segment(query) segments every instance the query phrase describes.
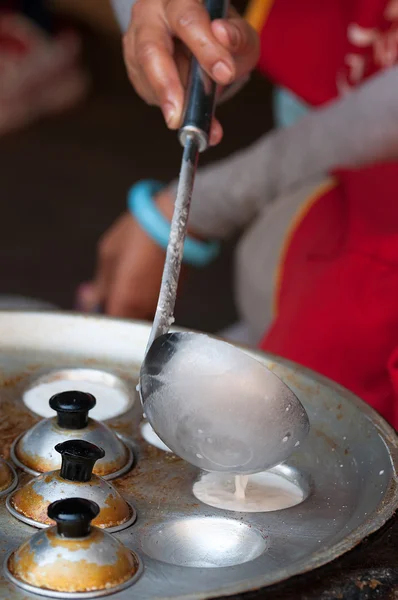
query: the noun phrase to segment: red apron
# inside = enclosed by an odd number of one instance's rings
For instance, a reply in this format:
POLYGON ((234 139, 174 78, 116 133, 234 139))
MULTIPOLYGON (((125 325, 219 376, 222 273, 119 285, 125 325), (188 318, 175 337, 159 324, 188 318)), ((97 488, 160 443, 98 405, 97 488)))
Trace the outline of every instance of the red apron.
MULTIPOLYGON (((336 173, 337 185, 314 201, 290 234, 289 242, 280 267, 280 286, 278 292, 278 313, 260 348, 287 358, 331 378, 352 391, 375 408, 398 429, 398 162, 336 173)), ((261 33, 261 56, 259 67, 278 84, 289 89, 312 106, 320 105, 350 90, 375 73, 396 63, 398 52, 398 0, 274 0, 261 33)))

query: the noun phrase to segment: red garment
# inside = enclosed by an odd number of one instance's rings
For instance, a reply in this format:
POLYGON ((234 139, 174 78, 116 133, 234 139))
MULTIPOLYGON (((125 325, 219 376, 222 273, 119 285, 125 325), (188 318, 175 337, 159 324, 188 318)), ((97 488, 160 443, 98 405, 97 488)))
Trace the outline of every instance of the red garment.
MULTIPOLYGON (((278 314, 261 344, 262 349, 275 353, 323 374, 348 388, 375 408, 398 429, 398 162, 339 173, 339 185, 315 202, 293 232, 283 261, 278 314)), ((261 33, 261 51, 260 68, 279 84, 289 89, 311 105, 319 105, 335 98, 381 69, 390 67, 398 61, 398 0, 275 0, 261 33)))
POLYGON ((283 275, 279 292, 279 312, 271 328, 261 344, 261 348, 308 367, 338 382, 355 393, 379 411, 389 422, 398 428, 398 207, 397 168, 396 163, 374 167, 359 171, 347 171, 339 173, 339 184, 315 202, 300 223, 288 247, 283 266, 283 275))
POLYGON ((274 0, 270 12, 261 32, 261 56, 258 67, 279 84, 291 90, 311 105, 320 105, 353 86, 360 84, 363 80, 381 69, 390 67, 397 62, 398 50, 398 0, 274 0))

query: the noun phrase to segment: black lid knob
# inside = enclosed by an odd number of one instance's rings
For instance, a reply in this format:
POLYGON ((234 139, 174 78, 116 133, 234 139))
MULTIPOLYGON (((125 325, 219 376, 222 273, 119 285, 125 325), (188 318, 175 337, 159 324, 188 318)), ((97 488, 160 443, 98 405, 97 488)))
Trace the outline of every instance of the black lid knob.
POLYGON ((71 481, 86 482, 90 481, 94 465, 96 461, 104 457, 105 453, 103 449, 85 440, 77 439, 75 440, 67 440, 55 446, 55 450, 61 454, 62 460, 60 475, 63 479, 71 481))
POLYGON ((99 506, 95 502, 81 498, 69 498, 56 501, 49 505, 47 513, 49 518, 55 521, 57 525, 57 531, 59 535, 68 538, 80 538, 88 536, 90 532, 90 522, 99 514, 100 510, 99 506))
POLYGON ((51 408, 57 412, 57 422, 59 427, 72 430, 75 429, 82 429, 86 427, 88 423, 88 412, 96 405, 96 400, 93 395, 85 392, 77 391, 65 391, 52 396, 49 402, 51 408))

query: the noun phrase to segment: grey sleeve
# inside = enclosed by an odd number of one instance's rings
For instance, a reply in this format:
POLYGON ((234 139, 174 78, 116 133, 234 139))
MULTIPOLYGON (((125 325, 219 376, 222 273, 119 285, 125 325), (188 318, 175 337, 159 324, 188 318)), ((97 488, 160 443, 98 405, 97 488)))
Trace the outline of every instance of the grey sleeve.
MULTIPOLYGON (((374 77, 347 96, 312 112, 290 128, 275 131, 259 139, 255 144, 217 163, 199 170, 196 180, 190 216, 190 226, 200 234, 215 237, 226 237, 249 222, 266 205, 285 191, 313 177, 339 167, 358 166, 398 157, 398 67, 394 67, 374 77)), ((172 182, 170 189, 175 194, 176 182, 172 182)))

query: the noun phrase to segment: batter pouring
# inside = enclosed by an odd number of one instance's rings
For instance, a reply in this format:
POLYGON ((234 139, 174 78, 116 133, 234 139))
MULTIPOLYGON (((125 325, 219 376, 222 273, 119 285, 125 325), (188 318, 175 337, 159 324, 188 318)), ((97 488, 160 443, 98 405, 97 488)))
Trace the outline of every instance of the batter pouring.
POLYGON ((193 495, 202 502, 213 507, 238 512, 266 512, 285 509, 301 503, 304 499, 306 493, 296 484, 275 470, 258 473, 247 476, 240 475, 234 476, 228 473, 204 473, 198 481, 193 485, 193 495))
POLYGON ((245 475, 236 475, 235 478, 235 496, 237 500, 243 500, 244 502, 246 495, 246 489, 248 484, 249 478, 249 476, 245 475))

